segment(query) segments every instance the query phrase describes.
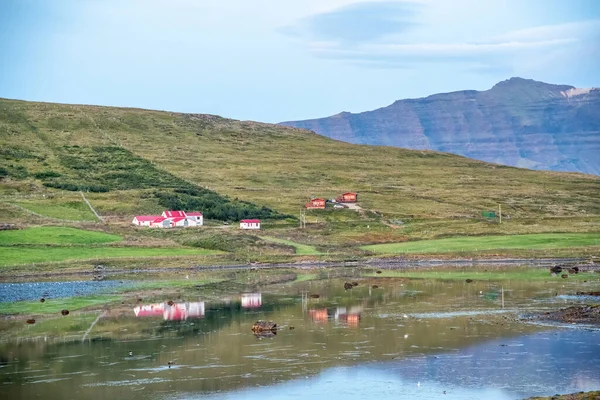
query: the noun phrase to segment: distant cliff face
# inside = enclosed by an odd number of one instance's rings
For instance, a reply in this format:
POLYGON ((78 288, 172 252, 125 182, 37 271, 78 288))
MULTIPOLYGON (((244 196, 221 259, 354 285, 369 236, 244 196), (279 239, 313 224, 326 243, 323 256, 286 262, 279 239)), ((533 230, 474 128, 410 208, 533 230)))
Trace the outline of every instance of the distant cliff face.
POLYGON ((353 143, 394 146, 415 149, 429 149, 453 153, 476 159, 524 168, 582 172, 600 175, 600 89, 579 89, 565 85, 555 85, 519 78, 512 78, 497 84, 488 91, 463 91, 433 95, 425 98, 400 100, 389 106, 372 111, 354 114, 344 112, 330 117, 312 120, 283 122, 282 125, 308 129, 331 138, 353 143))

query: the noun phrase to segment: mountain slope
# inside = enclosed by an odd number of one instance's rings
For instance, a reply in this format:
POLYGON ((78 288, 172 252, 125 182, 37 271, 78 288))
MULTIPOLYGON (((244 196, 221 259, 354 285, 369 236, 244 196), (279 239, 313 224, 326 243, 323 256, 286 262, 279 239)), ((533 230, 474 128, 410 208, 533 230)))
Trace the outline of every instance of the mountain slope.
POLYGON ((38 103, 0 99, 0 166, 8 175, 0 182, 0 195, 14 193, 14 185, 25 181, 29 188, 66 179, 65 183, 104 185, 108 192, 89 194, 102 215, 138 212, 156 212, 165 208, 159 202, 161 195, 188 184, 226 195, 233 201, 247 201, 295 216, 311 196, 330 198, 349 190, 360 192, 360 203, 366 210, 376 210, 383 215, 404 218, 460 218, 479 215, 482 210, 497 209, 498 203, 504 203, 505 211, 515 216, 583 216, 600 214, 600 177, 587 175, 534 171, 494 165, 444 153, 349 144, 337 141, 303 130, 275 125, 225 119, 217 116, 107 107, 38 103))
POLYGON ((389 106, 372 111, 355 114, 344 112, 330 117, 303 121, 289 121, 280 124, 311 130, 328 137, 352 143, 393 146, 414 149, 429 149, 453 153, 485 161, 526 168, 581 172, 600 175, 600 89, 579 89, 565 85, 555 85, 519 78, 512 78, 497 84, 488 91, 463 91, 433 95, 426 98, 399 100, 389 106))

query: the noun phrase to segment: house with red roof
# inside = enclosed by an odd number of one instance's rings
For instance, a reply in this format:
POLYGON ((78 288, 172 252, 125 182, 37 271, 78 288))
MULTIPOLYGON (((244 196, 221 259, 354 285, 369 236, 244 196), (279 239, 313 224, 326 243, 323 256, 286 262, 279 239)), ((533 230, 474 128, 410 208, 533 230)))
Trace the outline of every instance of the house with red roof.
POLYGON ((256 230, 260 229, 260 220, 256 219, 245 219, 240 221, 240 229, 256 229, 256 230))
POLYGON ((186 215, 185 211, 164 211, 162 214, 163 217, 168 218, 185 218, 186 216, 186 215))
POLYGON ((307 209, 325 209, 326 205, 326 200, 321 198, 313 198, 305 205, 307 209))
POLYGON ((141 216, 137 216, 133 218, 132 224, 139 226, 151 226, 152 222, 159 216, 153 215, 143 215, 141 216))
POLYGON ((138 226, 142 226, 160 228, 185 227, 194 227, 203 225, 203 215, 199 212, 191 212, 187 213, 184 211, 165 211, 160 215, 149 215, 137 216, 132 220, 132 224, 138 226))

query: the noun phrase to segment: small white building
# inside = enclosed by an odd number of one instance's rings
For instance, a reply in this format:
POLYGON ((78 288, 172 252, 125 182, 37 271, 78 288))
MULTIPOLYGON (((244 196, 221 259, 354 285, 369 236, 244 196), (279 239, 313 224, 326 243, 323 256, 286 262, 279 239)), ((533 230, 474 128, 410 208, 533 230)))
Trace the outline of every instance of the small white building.
POLYGON ((195 221, 195 225, 190 224, 190 226, 202 226, 203 224, 203 214, 199 212, 188 212, 190 213, 186 213, 186 217, 191 220, 195 221))
POLYGON ((153 215, 145 215, 141 216, 136 216, 132 221, 133 225, 150 227, 151 226, 153 221, 160 217, 159 216, 153 215))
POLYGON ((260 229, 260 220, 256 219, 246 219, 240 221, 240 229, 252 229, 256 230, 260 229))

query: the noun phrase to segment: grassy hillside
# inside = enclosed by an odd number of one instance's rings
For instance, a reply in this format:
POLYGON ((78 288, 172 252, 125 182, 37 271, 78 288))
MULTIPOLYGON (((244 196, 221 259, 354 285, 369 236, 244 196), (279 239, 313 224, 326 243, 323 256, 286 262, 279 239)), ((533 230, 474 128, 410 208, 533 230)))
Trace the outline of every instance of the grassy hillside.
POLYGON ((51 104, 0 99, 0 223, 36 224, 61 221, 94 220, 76 190, 86 191, 86 196, 116 233, 159 240, 167 238, 183 244, 197 243, 217 249, 235 249, 238 244, 247 252, 257 248, 269 249, 269 244, 257 236, 240 235, 232 229, 215 231, 157 232, 134 230, 127 226, 134 214, 159 213, 166 208, 195 209, 204 212, 208 224, 218 224, 217 220, 236 221, 240 218, 254 216, 272 221, 264 225, 269 237, 279 239, 277 251, 299 251, 292 243, 318 246, 309 252, 364 254, 359 245, 467 235, 494 235, 563 232, 600 232, 600 177, 588 175, 532 171, 490 164, 443 153, 347 144, 323 137, 308 131, 260 123, 230 120, 215 116, 105 107, 51 104), (332 198, 346 191, 358 191, 361 210, 307 211, 307 229, 300 230, 297 218, 305 202, 312 196, 332 198), (497 211, 499 203, 510 219, 501 224, 481 218, 481 211, 497 211))

